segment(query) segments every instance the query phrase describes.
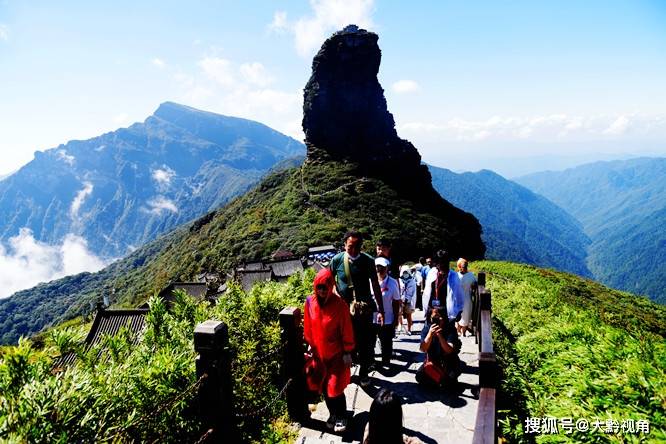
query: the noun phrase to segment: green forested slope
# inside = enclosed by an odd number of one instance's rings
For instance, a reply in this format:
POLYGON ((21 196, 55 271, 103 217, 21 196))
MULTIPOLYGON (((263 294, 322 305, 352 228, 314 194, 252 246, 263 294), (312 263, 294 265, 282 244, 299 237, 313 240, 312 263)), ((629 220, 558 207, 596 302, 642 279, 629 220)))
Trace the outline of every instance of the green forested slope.
POLYGON ((214 307, 206 303, 197 305, 184 292, 176 293, 174 306, 168 312, 163 302, 155 297, 151 300, 144 333, 137 344, 125 328, 115 337, 104 337, 100 345, 86 351, 81 342, 89 327, 71 322, 42 334, 43 347, 37 347, 26 339, 17 346, 0 347, 0 442, 19 443, 134 442, 188 443, 197 441, 203 434, 197 398, 195 359, 192 336, 195 325, 209 319, 222 320, 228 325, 235 413, 262 410, 261 414, 250 416, 239 421, 239 437, 218 434, 213 441, 258 443, 271 442, 288 442, 290 432, 276 419, 285 414, 286 405, 280 398, 280 354, 275 352, 280 343, 279 311, 288 306, 300 306, 312 289, 313 272, 291 277, 287 283, 262 283, 246 294, 236 285, 231 285, 224 299, 214 307), (74 364, 58 371, 53 369, 54 358, 73 351, 78 357, 74 364))
POLYGON ((615 288, 647 295, 652 299, 661 303, 666 303, 666 231, 663 227, 666 211, 666 158, 640 158, 629 160, 591 163, 562 171, 549 171, 531 174, 514 180, 553 201, 580 221, 592 242, 588 250, 588 267, 596 279, 615 288))
POLYGON ((475 215, 483 226, 483 238, 487 248, 486 258, 524 263, 571 272, 583 276, 591 276, 586 264, 586 250, 591 240, 583 233, 582 226, 572 216, 547 199, 514 182, 505 179, 492 171, 484 170, 474 173, 469 172, 458 174, 444 168, 428 166, 432 175, 433 187, 446 199, 458 207, 475 215))
MULTIPOLYGON (((664 414, 666 403, 666 308, 647 299, 607 288, 597 283, 567 274, 523 265, 500 262, 479 262, 474 264, 474 269, 487 271, 487 285, 492 291, 493 317, 493 336, 502 371, 499 405, 503 433, 512 442, 532 442, 536 435, 524 435, 524 420, 528 417, 549 417, 593 420, 649 420, 652 432, 649 436, 642 435, 643 442, 663 442, 666 438, 666 418, 664 414)), ((639 434, 580 433, 536 436, 538 442, 638 442, 639 434)))

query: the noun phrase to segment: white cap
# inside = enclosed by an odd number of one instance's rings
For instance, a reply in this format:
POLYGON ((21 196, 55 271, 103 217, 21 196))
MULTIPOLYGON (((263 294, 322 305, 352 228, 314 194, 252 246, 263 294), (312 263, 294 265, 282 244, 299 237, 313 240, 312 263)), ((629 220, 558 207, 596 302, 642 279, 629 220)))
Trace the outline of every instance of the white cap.
POLYGON ((375 264, 376 266, 379 265, 384 267, 388 267, 390 263, 389 260, 383 257, 377 257, 375 260, 375 264))

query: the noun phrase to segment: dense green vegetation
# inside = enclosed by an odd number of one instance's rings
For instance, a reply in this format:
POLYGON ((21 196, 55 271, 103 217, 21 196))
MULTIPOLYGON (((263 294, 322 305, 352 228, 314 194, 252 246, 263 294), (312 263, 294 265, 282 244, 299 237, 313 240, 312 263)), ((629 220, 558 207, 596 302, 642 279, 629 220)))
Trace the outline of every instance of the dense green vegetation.
POLYGON ((494 342, 502 371, 499 404, 502 433, 511 442, 563 442, 637 442, 664 442, 666 438, 666 349, 666 308, 641 297, 609 289, 597 283, 570 275, 529 266, 498 262, 479 262, 474 264, 474 269, 487 271, 487 286, 492 290, 494 342), (646 419, 650 421, 651 435, 609 434, 599 432, 547 435, 524 434, 526 417, 566 417, 591 421, 612 419, 617 421, 646 419))
POLYGON ((662 227, 666 210, 666 158, 641 158, 623 161, 597 162, 562 171, 535 173, 515 180, 521 184, 553 201, 581 222, 586 233, 593 240, 588 251, 588 265, 595 279, 613 287, 638 294, 645 294, 657 302, 666 303, 666 231, 662 227))
MULTIPOLYGON (((194 441, 201 433, 196 413, 195 396, 186 390, 195 382, 192 332, 195 324, 209 318, 223 320, 229 324, 237 411, 248 413, 275 400, 280 386, 276 356, 255 364, 254 359, 273 350, 279 343, 278 311, 285 306, 299 306, 311 289, 312 271, 304 277, 296 276, 284 284, 268 283, 257 286, 247 295, 233 285, 218 306, 196 305, 181 294, 173 311, 167 313, 162 303, 153 298, 146 331, 138 346, 132 347, 126 335, 106 339, 101 359, 97 359, 98 348, 87 352, 78 345, 88 327, 73 321, 44 333, 44 349, 39 349, 24 339, 17 347, 5 347, 0 354, 0 438, 11 441, 54 442, 127 440, 194 441), (52 357, 73 350, 80 356, 75 366, 55 375, 51 373, 52 357)), ((657 442, 666 439, 666 342, 666 308, 641 297, 609 289, 597 283, 568 274, 518 264, 485 261, 473 263, 475 271, 486 270, 488 287, 493 293, 493 335, 502 373, 498 404, 501 432, 509 442, 622 442, 657 442), (596 420, 650 420, 650 436, 596 432, 549 435, 525 434, 525 418, 551 417, 596 420)), ((240 424, 244 440, 261 442, 285 442, 294 437, 284 418, 284 403, 278 399, 264 416, 240 424)))
POLYGON ((286 306, 301 306, 306 295, 311 292, 312 271, 304 276, 298 275, 283 284, 271 283, 255 286, 248 295, 233 285, 217 306, 197 305, 183 293, 177 294, 175 307, 169 313, 158 298, 151 299, 146 329, 138 346, 133 346, 127 332, 106 339, 99 347, 87 351, 80 345, 87 326, 62 326, 47 332, 45 348, 37 350, 29 340, 21 340, 18 346, 4 347, 0 353, 0 440, 12 442, 194 442, 202 433, 198 418, 194 384, 196 379, 192 332, 196 324, 207 319, 223 320, 229 327, 236 412, 250 412, 270 404, 266 413, 239 422, 242 442, 286 442, 293 437, 284 425, 285 403, 276 399, 279 388, 279 353, 254 362, 276 348, 280 342, 278 312, 286 306), (75 365, 55 374, 51 370, 54 357, 74 350, 78 357, 75 365))
POLYGON ((524 263, 571 272, 583 276, 591 276, 586 264, 586 250, 591 240, 582 232, 582 226, 570 215, 547 199, 532 192, 524 187, 506 179, 491 171, 485 170, 474 173, 469 172, 458 174, 446 169, 429 166, 432 178, 433 187, 447 200, 458 207, 475 215, 479 220, 483 228, 483 239, 487 247, 486 258, 524 263))
POLYGON ((5 343, 16 341, 19 335, 32 335, 44 327, 78 315, 89 309, 91 301, 100 300, 103 294, 113 294, 111 303, 134 307, 173 280, 190 280, 203 271, 226 273, 243 261, 269 257, 277 249, 286 249, 303 255, 309 246, 339 242, 345 231, 354 228, 362 230, 370 236, 369 248, 378 237, 396 239, 394 250, 398 261, 428 253, 445 244, 454 255, 472 257, 467 248, 478 250, 479 238, 474 242, 464 240, 473 227, 463 227, 452 217, 446 217, 447 211, 459 211, 451 206, 433 209, 423 204, 414 203, 408 195, 401 195, 381 180, 360 175, 356 165, 344 162, 307 160, 301 167, 278 171, 268 176, 254 189, 224 207, 146 245, 125 258, 94 274, 84 274, 55 281, 18 293, 12 298, 0 301, 0 314, 4 328, 0 330, 0 337, 5 343))

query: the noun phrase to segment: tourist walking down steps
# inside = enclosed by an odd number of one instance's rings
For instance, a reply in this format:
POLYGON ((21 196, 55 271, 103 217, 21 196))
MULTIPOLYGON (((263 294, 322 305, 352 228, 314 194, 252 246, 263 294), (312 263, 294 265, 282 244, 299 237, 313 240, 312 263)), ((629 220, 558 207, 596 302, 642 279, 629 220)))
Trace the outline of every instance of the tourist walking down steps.
POLYGON ((463 292, 463 303, 464 301, 461 317, 457 325, 458 334, 464 336, 471 322, 472 310, 472 302, 471 298, 473 287, 477 282, 476 278, 473 273, 468 271, 468 262, 465 258, 460 258, 457 263, 458 273, 463 292))
POLYGON ((384 318, 384 324, 378 326, 382 358, 382 366, 389 367, 393 351, 393 341, 400 305, 400 289, 397 281, 388 274, 389 261, 383 257, 378 257, 374 260, 377 272, 377 277, 380 285, 385 313, 384 318))
POLYGON ((454 271, 449 269, 449 256, 447 250, 439 250, 435 255, 433 262, 435 266, 428 272, 423 299, 424 310, 442 307, 446 308, 449 320, 458 320, 464 305, 464 299, 462 287, 458 274, 454 271))
POLYGON ((403 331, 403 327, 402 318, 404 317, 407 321, 407 325, 406 334, 410 335, 413 323, 412 318, 412 314, 414 310, 417 290, 417 283, 415 278, 410 271, 410 267, 404 264, 401 268, 401 273, 399 281, 401 297, 401 308, 398 320, 400 330, 403 331))
POLYGON ((323 393, 330 415, 326 425, 336 432, 345 432, 347 423, 346 400, 344 390, 350 382, 351 353, 355 345, 351 319, 348 306, 343 300, 333 293, 335 283, 333 275, 329 269, 321 269, 314 279, 314 294, 307 298, 304 307, 304 337, 311 350, 312 357, 306 364, 306 375, 308 387, 319 394, 323 393))
POLYGON ((329 266, 335 278, 337 294, 349 305, 356 344, 356 356, 360 367, 359 371, 360 385, 366 387, 371 383, 368 376, 370 368, 374 361, 374 350, 376 339, 373 323, 373 313, 377 313, 376 320, 379 325, 384 325, 384 309, 381 290, 377 278, 374 259, 367 254, 360 251, 363 241, 363 235, 355 230, 345 234, 343 239, 345 251, 337 254, 331 261, 329 266))

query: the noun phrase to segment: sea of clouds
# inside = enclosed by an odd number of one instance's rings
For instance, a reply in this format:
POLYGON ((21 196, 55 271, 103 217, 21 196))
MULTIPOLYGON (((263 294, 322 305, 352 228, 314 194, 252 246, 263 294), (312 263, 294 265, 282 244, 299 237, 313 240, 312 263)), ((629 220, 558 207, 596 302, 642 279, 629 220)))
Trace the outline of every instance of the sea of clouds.
POLYGON ((108 262, 98 257, 89 250, 85 238, 72 234, 67 234, 59 244, 51 245, 36 240, 31 230, 23 227, 16 236, 10 238, 6 244, 0 243, 0 298, 6 298, 18 291, 30 288, 42 282, 48 282, 66 276, 80 273, 85 271, 94 272, 103 268, 108 262))

